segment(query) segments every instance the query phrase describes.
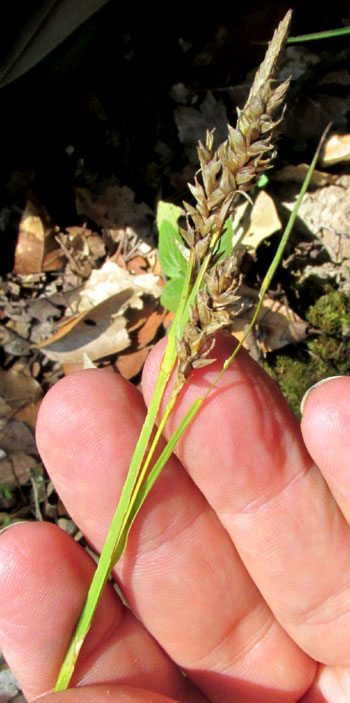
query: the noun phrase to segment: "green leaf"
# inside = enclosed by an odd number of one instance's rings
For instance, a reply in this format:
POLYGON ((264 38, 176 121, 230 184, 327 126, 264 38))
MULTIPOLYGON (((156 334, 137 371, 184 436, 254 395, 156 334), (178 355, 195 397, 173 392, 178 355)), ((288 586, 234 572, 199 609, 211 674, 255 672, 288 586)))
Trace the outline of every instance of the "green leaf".
POLYGON ((264 172, 260 177, 257 183, 257 187, 261 189, 265 187, 268 184, 269 180, 269 179, 264 172))
POLYGON ((180 234, 177 222, 182 213, 182 209, 173 204, 160 201, 157 210, 157 226, 159 234, 159 257, 162 269, 166 276, 170 278, 178 278, 184 275, 186 267, 186 260, 176 244, 175 239, 184 247, 184 243, 180 234))
POLYGON ((294 37, 289 37, 287 41, 289 43, 295 43, 307 41, 317 40, 322 39, 320 40, 331 38, 331 39, 339 36, 343 36, 350 33, 350 27, 344 27, 340 28, 326 31, 301 35, 294 37))
POLYGON ((178 278, 173 278, 166 283, 160 298, 162 305, 172 312, 176 312, 179 302, 181 294, 183 283, 183 278, 176 277, 178 278))
POLYGON ((232 250, 233 231, 232 222, 232 216, 226 221, 224 230, 222 236, 220 237, 218 250, 217 252, 219 257, 219 261, 227 258, 231 256, 232 250))

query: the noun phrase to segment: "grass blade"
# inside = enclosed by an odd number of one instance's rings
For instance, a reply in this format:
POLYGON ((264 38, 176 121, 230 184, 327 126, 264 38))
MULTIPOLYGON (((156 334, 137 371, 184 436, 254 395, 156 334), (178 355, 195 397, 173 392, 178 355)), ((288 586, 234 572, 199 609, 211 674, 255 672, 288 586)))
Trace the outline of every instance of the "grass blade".
POLYGON ((321 32, 307 34, 294 37, 293 36, 288 38, 287 43, 298 43, 306 41, 318 40, 334 38, 345 35, 350 34, 350 27, 344 27, 342 28, 334 29, 321 32))

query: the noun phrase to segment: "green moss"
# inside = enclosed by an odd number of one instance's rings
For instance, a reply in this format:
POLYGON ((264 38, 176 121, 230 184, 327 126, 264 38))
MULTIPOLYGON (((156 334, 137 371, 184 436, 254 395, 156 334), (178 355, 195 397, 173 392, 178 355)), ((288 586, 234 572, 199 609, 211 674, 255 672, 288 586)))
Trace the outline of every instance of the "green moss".
POLYGON ((350 333, 350 297, 346 293, 329 288, 324 296, 319 298, 314 305, 309 308, 306 316, 311 325, 321 330, 325 335, 332 336, 348 336, 350 333))
POLYGON ((265 362, 265 369, 273 378, 278 384, 289 405, 297 416, 300 417, 300 402, 307 389, 319 380, 327 375, 323 364, 319 364, 316 360, 299 351, 291 350, 294 355, 280 354, 275 358, 272 364, 265 362))
POLYGON ((350 374, 350 296, 340 291, 330 289, 308 309, 306 317, 315 332, 313 336, 304 344, 289 348, 287 352, 272 355, 265 363, 265 368, 278 384, 294 412, 300 417, 300 402, 307 389, 315 383, 329 376, 346 374, 350 374))

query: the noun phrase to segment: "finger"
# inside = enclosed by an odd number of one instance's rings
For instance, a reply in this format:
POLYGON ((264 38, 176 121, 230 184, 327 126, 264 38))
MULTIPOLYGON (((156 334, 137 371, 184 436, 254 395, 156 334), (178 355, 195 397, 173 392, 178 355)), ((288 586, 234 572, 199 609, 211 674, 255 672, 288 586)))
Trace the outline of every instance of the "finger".
POLYGON ((320 665, 315 680, 307 693, 297 703, 347 703, 350 699, 350 669, 342 667, 320 665))
POLYGON ((327 381, 313 390, 307 400, 301 426, 304 440, 309 452, 319 467, 330 488, 348 523, 350 523, 350 377, 344 377, 327 381))
MULTIPOLYGON (((231 536, 247 568, 281 624, 310 656, 326 663, 347 665, 350 661, 350 531, 323 478, 304 448, 298 423, 287 407, 277 387, 257 364, 242 350, 226 372, 179 444, 177 454, 231 536)), ((215 378, 224 361, 233 351, 234 341, 227 333, 219 337, 213 352, 218 361, 205 369, 197 370, 186 387, 169 423, 168 434, 177 426, 195 398, 203 394, 215 378)), ((146 364, 144 379, 145 396, 149 399, 162 352, 158 348, 146 364)))
MULTIPOLYGON (((210 507, 174 457, 162 472, 131 531, 127 552, 116 572, 128 600, 147 627, 177 664, 188 672, 213 701, 248 700, 270 701, 273 692, 274 701, 294 701, 309 687, 316 667, 278 626, 247 573, 225 530, 210 507)), ((116 375, 90 371, 66 378, 50 391, 42 405, 38 423, 38 445, 47 467, 70 513, 97 548, 101 549, 122 485, 144 416, 143 401, 136 389, 116 375)))
POLYGON ((42 699, 42 703, 178 703, 175 699, 150 691, 143 689, 130 687, 130 686, 108 684, 104 685, 89 686, 47 695, 42 699))
MULTIPOLYGON (((85 551, 60 529, 50 524, 31 523, 12 527, 0 536, 0 630, 1 648, 28 700, 41 696, 54 687, 63 658, 71 637, 73 628, 81 609, 94 569, 94 563, 85 551)), ((83 685, 105 681, 123 683, 153 689, 165 695, 184 698, 191 701, 196 699, 194 691, 187 684, 183 677, 137 620, 122 604, 112 586, 107 584, 89 635, 83 647, 73 682, 83 685)))

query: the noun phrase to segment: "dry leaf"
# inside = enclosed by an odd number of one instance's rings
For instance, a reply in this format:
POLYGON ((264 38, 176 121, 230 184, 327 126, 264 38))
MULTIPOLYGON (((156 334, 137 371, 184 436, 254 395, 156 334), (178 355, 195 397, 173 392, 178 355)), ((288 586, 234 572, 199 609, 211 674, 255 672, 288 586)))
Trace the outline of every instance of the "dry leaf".
MULTIPOLYGON (((266 295, 258 316, 257 325, 257 338, 259 347, 264 353, 280 349, 288 344, 298 342, 305 338, 307 329, 309 325, 303 320, 292 310, 281 302, 266 295)), ((245 312, 234 320, 232 325, 231 330, 238 340, 241 340, 252 318, 258 298, 258 292, 245 286, 242 286, 242 294, 246 297, 252 299, 253 305, 245 312)), ((245 345, 249 348, 249 342, 245 345)))
POLYGON ((270 236, 281 228, 281 224, 274 201, 265 191, 261 190, 258 194, 254 202, 253 206, 246 200, 237 207, 233 216, 232 228, 235 233, 233 241, 238 242, 251 249, 256 250, 260 243, 266 238, 270 236))
POLYGON ((207 129, 211 129, 215 126, 215 136, 217 143, 223 142, 227 136, 227 124, 228 120, 226 108, 221 101, 217 101, 212 93, 208 91, 204 99, 201 103, 198 109, 182 105, 175 108, 174 113, 174 118, 178 132, 179 140, 184 146, 186 157, 190 164, 196 168, 198 167, 198 158, 196 146, 199 139, 204 141, 207 129))
POLYGON ((44 342, 40 347, 50 359, 57 361, 63 364, 82 363, 84 358, 84 352, 93 361, 125 349, 129 344, 129 337, 126 327, 126 320, 120 313, 120 309, 132 295, 132 291, 126 290, 109 298, 88 311, 80 315, 77 319, 71 320, 52 337, 44 342))
POLYGON ((74 363, 66 362, 68 363, 63 363, 63 367, 62 365, 64 375, 67 376, 73 373, 84 370, 84 362, 82 361, 80 362, 74 363))
POLYGON ((250 214, 250 225, 242 240, 245 245, 255 250, 264 239, 270 236, 281 228, 281 223, 277 213, 276 207, 272 198, 262 189, 256 199, 250 214))
POLYGON ((148 319, 154 311, 157 305, 157 300, 150 296, 146 295, 142 297, 143 305, 142 310, 129 307, 124 313, 127 320, 127 326, 129 333, 133 332, 139 329, 146 323, 148 319))
POLYGON ((127 266, 128 271, 132 274, 135 275, 139 274, 143 274, 147 268, 147 262, 144 257, 137 255, 132 258, 132 259, 128 261, 127 266))
POLYGON ((48 357, 65 365, 82 363, 84 351, 92 361, 118 352, 128 347, 130 342, 127 328, 127 321, 123 314, 127 307, 142 310, 143 306, 142 293, 150 293, 155 298, 159 297, 161 290, 157 277, 150 273, 145 273, 135 276, 111 261, 107 261, 99 270, 94 270, 82 288, 79 289, 67 308, 66 314, 71 316, 61 324, 55 334, 38 346, 43 350, 48 357))
POLYGON ((5 423, 0 432, 0 446, 6 454, 22 452, 28 454, 37 455, 37 450, 34 438, 32 432, 24 423, 17 420, 10 420, 5 423))
POLYGON ((4 459, 0 460, 0 485, 10 488, 14 488, 20 485, 26 484, 30 479, 32 471, 38 467, 38 461, 33 457, 22 452, 13 453, 4 459))
MULTIPOLYGON (((346 174, 339 177, 336 184, 329 185, 306 193, 299 209, 298 216, 306 225, 309 231, 319 238, 326 250, 332 262, 341 266, 341 272, 345 279, 349 281, 350 247, 350 176, 346 174)), ((282 203, 290 210, 294 207, 295 201, 291 200, 282 203)))
POLYGON ((160 310, 156 310, 149 315, 145 323, 137 333, 137 339, 139 348, 143 348, 151 342, 153 341, 159 328, 162 323, 165 316, 165 308, 160 310))
MULTIPOLYGON (((303 163, 296 165, 288 165, 276 171, 271 174, 271 179, 278 182, 286 182, 290 181, 303 183, 309 169, 309 165, 305 163, 303 163)), ((311 179, 311 185, 318 186, 323 186, 334 183, 338 180, 339 176, 335 174, 331 174, 318 170, 314 170, 311 179)))
POLYGON ((15 257, 14 272, 20 274, 31 274, 40 272, 60 269, 64 262, 64 257, 61 250, 57 245, 55 238, 58 230, 54 226, 45 208, 32 196, 28 200, 20 222, 19 233, 15 253, 15 257))
POLYGON ((149 347, 144 347, 144 348, 131 352, 119 355, 116 364, 117 369, 124 378, 130 379, 137 375, 141 370, 147 357, 150 350, 149 347))
POLYGON ((73 256, 81 260, 92 257, 96 259, 101 258, 106 256, 106 248, 102 237, 85 226, 70 226, 65 228, 65 230, 69 244, 69 248, 73 256))
POLYGON ((29 426, 33 432, 35 431, 37 416, 40 408, 41 400, 35 402, 29 403, 16 412, 13 417, 29 426))
POLYGON ((319 162, 322 166, 328 166, 343 162, 350 161, 350 134, 345 134, 341 135, 337 134, 332 134, 326 141, 320 155, 319 162))
POLYGON ((40 384, 33 378, 24 372, 23 363, 15 364, 10 370, 6 371, 0 369, 0 394, 8 405, 13 409, 18 410, 29 403, 34 403, 41 398, 42 394, 40 384))
POLYGON ((168 313, 167 311, 163 321, 163 324, 166 331, 168 333, 173 322, 175 317, 175 313, 169 311, 168 313))
POLYGON ((102 193, 94 194, 87 188, 76 188, 76 205, 77 213, 83 215, 94 222, 98 225, 105 228, 130 228, 141 237, 150 237, 151 233, 151 222, 153 222, 154 214, 150 208, 144 203, 135 203, 135 194, 130 188, 113 184, 109 184, 102 193))
POLYGON ((129 273, 126 269, 122 268, 112 261, 107 260, 100 269, 93 271, 83 287, 78 291, 76 296, 67 309, 66 315, 72 315, 79 314, 90 309, 97 304, 118 293, 128 290, 129 294, 128 305, 142 310, 143 304, 141 298, 141 293, 148 293, 157 299, 161 293, 161 288, 158 277, 151 273, 143 273, 135 276, 129 273))

